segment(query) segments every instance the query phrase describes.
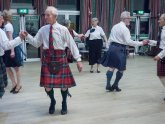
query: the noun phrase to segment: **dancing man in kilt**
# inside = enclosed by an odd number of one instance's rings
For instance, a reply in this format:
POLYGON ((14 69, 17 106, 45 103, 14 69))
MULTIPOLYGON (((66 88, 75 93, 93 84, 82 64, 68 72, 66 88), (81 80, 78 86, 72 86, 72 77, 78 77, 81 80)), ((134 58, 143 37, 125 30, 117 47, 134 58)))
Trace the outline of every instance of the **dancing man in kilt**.
POLYGON ((125 11, 121 13, 121 22, 113 26, 108 42, 111 45, 107 45, 109 48, 107 52, 104 56, 101 61, 101 64, 105 67, 109 67, 109 69, 106 74, 107 78, 107 81, 106 90, 111 91, 115 91, 119 92, 122 90, 118 87, 119 83, 119 82, 123 75, 123 71, 126 70, 126 55, 127 57, 126 51, 126 47, 127 45, 134 46, 141 46, 149 43, 145 40, 141 42, 139 42, 131 40, 131 37, 129 29, 126 27, 130 25, 131 16, 130 18, 130 12, 126 11, 125 11), (115 69, 119 69, 118 70, 116 73, 116 78, 112 86, 111 86, 110 82, 113 75, 113 73, 115 69))
MULTIPOLYGON (((154 58, 155 61, 156 59, 157 63, 157 75, 162 83, 164 87, 165 85, 165 13, 161 15, 158 22, 160 27, 162 28, 160 37, 159 48, 160 53, 156 56, 154 58)), ((165 98, 164 99, 165 101, 165 98)))
POLYGON ((62 102, 62 106, 61 113, 62 115, 67 114, 67 100, 68 88, 70 88, 74 86, 76 86, 76 84, 68 64, 67 59, 65 52, 65 49, 66 43, 73 55, 73 56, 77 61, 77 67, 80 73, 82 69, 81 58, 81 56, 77 47, 74 41, 67 28, 61 25, 56 21, 58 14, 58 12, 56 8, 52 6, 48 6, 46 10, 45 11, 45 19, 48 24, 40 28, 38 32, 35 37, 32 37, 29 33, 25 32, 20 33, 27 38, 27 42, 28 42, 34 46, 37 47, 43 46, 42 57, 41 62, 42 60, 41 69, 40 86, 45 88, 45 90, 51 101, 49 109, 49 114, 53 114, 55 111, 55 107, 56 101, 54 97, 54 92, 53 88, 61 88, 61 93, 63 101, 62 102))

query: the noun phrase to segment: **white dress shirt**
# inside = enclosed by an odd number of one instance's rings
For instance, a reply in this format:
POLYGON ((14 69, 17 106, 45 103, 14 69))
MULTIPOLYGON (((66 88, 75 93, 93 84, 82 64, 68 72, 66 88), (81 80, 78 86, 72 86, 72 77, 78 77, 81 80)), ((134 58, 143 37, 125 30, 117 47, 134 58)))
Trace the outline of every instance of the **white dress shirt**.
POLYGON ((165 26, 163 26, 161 33, 161 38, 159 48, 163 49, 162 50, 162 51, 157 55, 161 58, 165 57, 165 26))
POLYGON ((18 37, 13 40, 9 41, 7 37, 5 32, 1 29, 0 30, 0 56, 3 56, 4 55, 4 51, 7 50, 8 50, 15 47, 16 46, 17 46, 22 43, 20 37, 18 37))
MULTIPOLYGON (((76 37, 78 37, 78 33, 76 33, 73 29, 73 35, 74 35, 73 39, 76 37)), ((65 43, 65 47, 67 47, 67 43, 65 43)))
MULTIPOLYGON (((59 50, 65 50, 66 45, 64 44, 68 44, 67 45, 71 51, 71 52, 73 56, 77 61, 81 61, 81 54, 80 56, 79 51, 75 42, 69 32, 67 28, 63 26, 56 22, 52 25, 53 29, 53 32, 52 33, 54 41, 53 42, 54 49, 59 50)), ((41 27, 35 37, 32 37, 29 33, 26 38, 27 38, 27 42, 38 48, 39 47, 43 44, 43 49, 49 49, 49 37, 50 25, 46 25, 42 27, 41 27)))
POLYGON ((105 34, 102 28, 99 26, 93 27, 92 25, 92 28, 91 28, 86 32, 85 37, 89 37, 89 40, 102 39, 102 38, 105 34), (95 31, 91 33, 90 32, 91 29, 95 29, 95 31), (90 38, 89 36, 90 34, 90 38))
POLYGON ((121 21, 121 22, 113 26, 112 30, 111 31, 110 36, 108 40, 108 44, 112 43, 110 42, 115 42, 120 44, 134 46, 141 46, 144 44, 141 42, 131 40, 131 37, 129 29, 126 27, 125 23, 121 21))

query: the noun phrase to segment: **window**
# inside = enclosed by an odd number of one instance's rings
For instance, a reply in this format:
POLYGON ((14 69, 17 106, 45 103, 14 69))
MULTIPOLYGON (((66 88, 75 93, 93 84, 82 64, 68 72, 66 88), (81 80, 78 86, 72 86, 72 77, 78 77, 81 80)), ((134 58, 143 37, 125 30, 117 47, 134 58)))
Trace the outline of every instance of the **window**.
POLYGON ((56 3, 56 7, 61 10, 80 10, 80 0, 57 0, 56 3))
POLYGON ((12 9, 22 8, 26 8, 33 9, 34 1, 35 0, 11 0, 11 4, 10 5, 12 9))
POLYGON ((31 4, 33 0, 11 0, 11 3, 30 3, 31 4))
POLYGON ((144 39, 147 39, 149 36, 149 18, 140 18, 140 37, 144 39))
POLYGON ((79 32, 79 26, 80 24, 79 15, 71 15, 70 14, 69 19, 71 22, 71 28, 75 30, 77 32, 79 32))

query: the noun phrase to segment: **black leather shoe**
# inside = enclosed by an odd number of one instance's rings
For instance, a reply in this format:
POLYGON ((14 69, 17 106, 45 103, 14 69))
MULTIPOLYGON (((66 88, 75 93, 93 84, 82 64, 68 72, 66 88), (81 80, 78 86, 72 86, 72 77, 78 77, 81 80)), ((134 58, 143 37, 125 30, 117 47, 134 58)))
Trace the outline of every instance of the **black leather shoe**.
POLYGON ((112 86, 112 91, 116 90, 114 91, 119 92, 122 90, 117 86, 112 86))
POLYGON ((62 106, 61 115, 63 115, 67 114, 67 103, 66 102, 62 102, 62 106))
POLYGON ((165 101, 165 97, 163 100, 165 101))
POLYGON ((116 91, 119 92, 122 90, 118 87, 116 87, 116 91))
POLYGON ((113 91, 112 87, 110 86, 106 86, 106 90, 110 92, 113 91))
POLYGON ((51 103, 49 109, 49 114, 54 114, 55 110, 55 107, 56 101, 52 102, 51 103))

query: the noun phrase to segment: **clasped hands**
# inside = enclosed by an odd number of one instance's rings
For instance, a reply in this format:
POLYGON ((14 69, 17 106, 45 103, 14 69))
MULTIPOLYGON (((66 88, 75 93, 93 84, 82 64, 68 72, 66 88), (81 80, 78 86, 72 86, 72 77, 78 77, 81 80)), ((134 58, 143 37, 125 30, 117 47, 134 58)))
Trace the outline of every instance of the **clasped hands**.
POLYGON ((28 34, 26 31, 20 31, 19 36, 23 41, 28 34))
MULTIPOLYGON (((159 61, 161 58, 157 55, 153 58, 155 61, 159 61)), ((147 45, 149 42, 149 40, 143 40, 142 43, 143 41, 143 45, 147 45)))
POLYGON ((149 40, 146 39, 142 41, 143 45, 148 45, 149 41, 149 40))

